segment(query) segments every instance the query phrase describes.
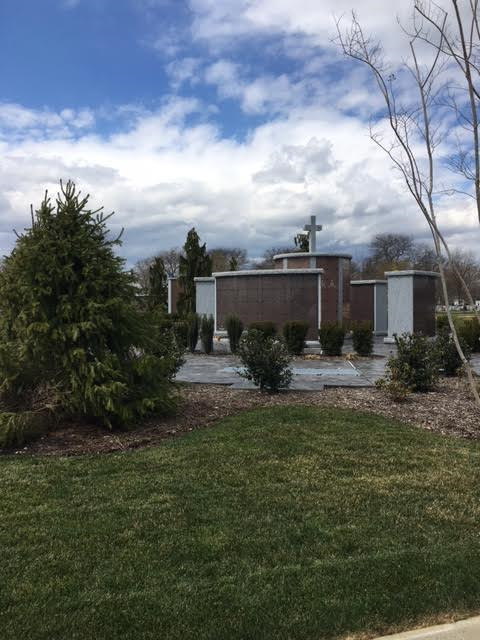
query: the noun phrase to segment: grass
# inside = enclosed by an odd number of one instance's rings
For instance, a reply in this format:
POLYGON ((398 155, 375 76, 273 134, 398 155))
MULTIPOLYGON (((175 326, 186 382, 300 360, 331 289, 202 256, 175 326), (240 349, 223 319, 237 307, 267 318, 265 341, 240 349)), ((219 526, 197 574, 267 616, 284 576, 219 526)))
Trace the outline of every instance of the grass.
POLYGON ((480 609, 480 448, 478 444, 431 434, 357 412, 299 407, 279 407, 252 411, 226 420, 214 428, 169 441, 159 448, 105 456, 69 458, 0 458, 0 626, 2 639, 105 639, 218 640, 321 639, 380 633, 475 612, 480 609))

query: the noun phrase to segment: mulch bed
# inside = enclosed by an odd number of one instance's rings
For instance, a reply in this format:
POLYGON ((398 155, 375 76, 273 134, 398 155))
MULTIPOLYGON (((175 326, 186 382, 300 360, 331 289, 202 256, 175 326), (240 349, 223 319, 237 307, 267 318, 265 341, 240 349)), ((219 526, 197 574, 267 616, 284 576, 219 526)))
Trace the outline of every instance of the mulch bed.
POLYGON ((130 431, 108 431, 98 426, 77 424, 66 424, 23 448, 3 452, 18 455, 67 455, 96 454, 135 449, 157 445, 166 438, 177 437, 196 429, 206 427, 223 418, 251 408, 289 404, 297 404, 310 406, 346 408, 374 413, 428 430, 459 437, 480 439, 480 412, 473 402, 464 379, 442 380, 436 391, 426 394, 412 394, 406 402, 399 404, 394 403, 382 392, 374 388, 338 388, 315 392, 289 392, 271 396, 256 391, 232 389, 226 386, 212 385, 184 385, 179 388, 182 402, 177 415, 149 420, 130 431))

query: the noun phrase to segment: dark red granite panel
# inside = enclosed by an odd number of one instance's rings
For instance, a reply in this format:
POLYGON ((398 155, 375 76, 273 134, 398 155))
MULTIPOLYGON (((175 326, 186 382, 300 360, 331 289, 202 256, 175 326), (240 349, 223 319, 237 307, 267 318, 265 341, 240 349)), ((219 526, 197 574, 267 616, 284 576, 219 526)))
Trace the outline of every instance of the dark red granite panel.
POLYGON ((436 282, 437 278, 418 275, 414 276, 413 289, 413 297, 414 311, 413 316, 414 332, 418 332, 428 336, 435 336, 435 318, 436 296, 436 282))
POLYGON ((371 322, 373 328, 374 322, 374 284, 361 284, 357 285, 352 285, 350 289, 351 301, 351 320, 354 322, 371 322))
POLYGON ((297 320, 308 322, 309 328, 308 339, 317 339, 318 333, 318 274, 308 274, 262 275, 260 271, 258 275, 250 276, 233 276, 216 278, 217 328, 223 329, 226 315, 237 314, 246 326, 256 321, 271 321, 275 323, 280 331, 286 321, 297 320))

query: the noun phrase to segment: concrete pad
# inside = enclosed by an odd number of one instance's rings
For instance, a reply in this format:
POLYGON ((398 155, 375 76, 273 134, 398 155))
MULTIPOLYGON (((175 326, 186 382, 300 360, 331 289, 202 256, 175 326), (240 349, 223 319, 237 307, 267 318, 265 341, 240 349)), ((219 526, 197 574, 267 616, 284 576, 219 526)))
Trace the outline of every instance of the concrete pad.
POLYGON ((452 623, 425 628, 377 638, 376 640, 480 640, 480 616, 452 623))
MULTIPOLYGON (((387 358, 395 352, 385 346, 381 338, 375 338, 375 358, 359 358, 351 361, 341 358, 323 359, 322 360, 295 358, 292 363, 294 375, 291 389, 301 391, 320 391, 328 387, 370 387, 374 385, 376 380, 384 375, 387 358)), ((236 369, 241 366, 238 358, 228 353, 224 343, 221 347, 216 342, 214 354, 208 356, 199 352, 194 355, 187 353, 185 357, 185 364, 178 373, 176 379, 181 382, 228 385, 236 389, 255 389, 254 384, 242 378, 236 373, 236 369)), ((480 376, 480 354, 475 354, 472 358, 472 363, 476 371, 480 376)), ((351 342, 346 341, 343 353, 351 353, 353 349, 351 342)), ((320 349, 310 349, 306 351, 313 355, 319 353, 320 349)))

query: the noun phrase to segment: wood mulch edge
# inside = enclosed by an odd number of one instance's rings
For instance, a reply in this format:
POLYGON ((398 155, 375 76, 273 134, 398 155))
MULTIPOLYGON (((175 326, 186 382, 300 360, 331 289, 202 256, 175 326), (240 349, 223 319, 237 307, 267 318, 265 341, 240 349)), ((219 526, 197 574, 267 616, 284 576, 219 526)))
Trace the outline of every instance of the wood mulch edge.
POLYGON ((28 455, 67 456, 89 454, 101 454, 155 446, 169 438, 181 436, 196 429, 208 427, 224 418, 249 409, 282 405, 294 405, 343 408, 371 413, 445 435, 480 440, 480 413, 473 400, 464 379, 443 379, 434 392, 419 394, 412 394, 405 403, 394 403, 381 391, 375 388, 329 388, 322 391, 290 391, 275 395, 266 395, 258 391, 233 389, 227 386, 206 384, 181 385, 178 390, 182 401, 176 415, 151 418, 130 431, 109 431, 101 427, 87 424, 64 424, 37 440, 20 448, 0 451, 7 455, 28 455))

